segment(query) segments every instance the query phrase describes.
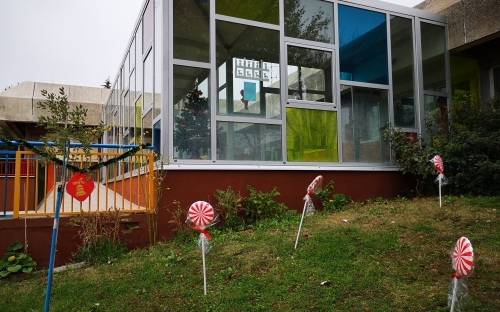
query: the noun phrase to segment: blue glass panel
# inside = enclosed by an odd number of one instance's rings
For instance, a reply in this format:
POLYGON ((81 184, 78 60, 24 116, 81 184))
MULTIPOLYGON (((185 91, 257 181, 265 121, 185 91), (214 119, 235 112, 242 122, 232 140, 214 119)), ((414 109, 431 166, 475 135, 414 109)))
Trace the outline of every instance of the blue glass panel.
POLYGON ((385 14, 347 6, 339 5, 339 38, 340 70, 342 78, 349 78, 354 81, 381 84, 388 84, 388 64, 387 37, 386 16, 385 14))

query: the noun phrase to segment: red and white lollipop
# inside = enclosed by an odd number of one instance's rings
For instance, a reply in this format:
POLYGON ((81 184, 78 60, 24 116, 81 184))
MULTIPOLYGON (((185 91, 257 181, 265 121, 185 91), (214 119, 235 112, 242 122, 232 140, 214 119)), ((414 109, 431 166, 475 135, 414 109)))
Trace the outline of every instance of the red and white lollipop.
POLYGON ((474 255, 472 246, 469 240, 465 236, 458 239, 455 247, 452 258, 452 265, 457 274, 461 277, 466 276, 470 274, 473 268, 473 257, 474 255))
POLYGON ((432 162, 434 165, 439 174, 444 175, 444 166, 442 158, 438 155, 437 155, 433 157, 432 162))
POLYGON ((197 201, 190 206, 188 213, 189 220, 193 223, 194 226, 204 229, 208 225, 213 221, 214 217, 214 210, 212 206, 208 203, 204 201, 197 201))
POLYGON ((308 187, 307 190, 307 195, 311 195, 313 192, 315 193, 320 190, 321 190, 322 186, 323 177, 320 175, 318 175, 308 187))

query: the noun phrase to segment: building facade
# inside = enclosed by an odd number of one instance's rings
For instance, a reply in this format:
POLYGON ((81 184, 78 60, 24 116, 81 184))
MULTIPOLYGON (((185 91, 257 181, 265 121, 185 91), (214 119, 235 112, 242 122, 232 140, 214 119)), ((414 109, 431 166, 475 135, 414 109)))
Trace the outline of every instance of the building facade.
POLYGON ((114 126, 105 136, 105 142, 118 144, 151 143, 169 162, 164 168, 169 171, 166 185, 186 202, 207 198, 218 188, 245 189, 246 185, 277 186, 300 205, 302 192, 318 173, 335 182, 339 191, 358 199, 377 196, 393 196, 403 189, 401 174, 394 165, 389 146, 384 142, 382 128, 389 121, 412 135, 425 134, 425 114, 438 109, 436 100, 442 97, 449 106, 451 93, 446 17, 441 15, 373 0, 264 0, 254 1, 232 0, 145 0, 115 79, 105 110, 105 123, 114 126))

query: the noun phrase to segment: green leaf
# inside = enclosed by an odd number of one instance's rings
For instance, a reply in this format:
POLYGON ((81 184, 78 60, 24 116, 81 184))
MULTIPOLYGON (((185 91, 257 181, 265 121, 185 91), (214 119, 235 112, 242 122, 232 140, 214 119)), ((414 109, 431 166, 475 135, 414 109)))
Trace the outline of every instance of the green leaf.
POLYGON ((17 241, 13 243, 8 246, 7 249, 9 251, 16 251, 22 248, 24 246, 18 241, 17 241))
POLYGON ((22 266, 18 264, 18 265, 8 267, 7 270, 7 271, 12 272, 14 273, 19 271, 22 267, 22 266))

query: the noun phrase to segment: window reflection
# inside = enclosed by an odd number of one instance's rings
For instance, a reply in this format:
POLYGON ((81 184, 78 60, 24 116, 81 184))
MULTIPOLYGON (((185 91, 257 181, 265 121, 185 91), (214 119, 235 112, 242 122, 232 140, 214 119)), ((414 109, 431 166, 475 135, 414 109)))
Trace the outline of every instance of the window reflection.
POLYGON ((281 161, 282 155, 281 125, 256 124, 229 122, 217 122, 217 160, 239 160, 262 161, 281 161))
POLYGON ((197 0, 175 0, 173 3, 173 30, 174 36, 173 40, 174 46, 173 52, 174 58, 188 60, 203 62, 209 62, 209 14, 210 10, 208 1, 204 2, 197 0))
POLYGON ((162 40, 161 36, 163 32, 162 31, 162 0, 155 0, 155 7, 154 11, 155 15, 155 29, 154 34, 155 38, 154 41, 154 56, 155 60, 154 65, 154 90, 155 94, 154 103, 154 111, 153 118, 155 118, 161 114, 161 101, 162 69, 162 40))
POLYGON ((446 71, 445 62, 446 44, 445 27, 437 25, 421 22, 421 38, 422 58, 423 78, 424 90, 442 92, 446 92, 446 71))
POLYGON ((209 81, 209 70, 205 69, 181 66, 174 66, 174 133, 173 137, 174 155, 174 159, 210 159, 210 120, 209 81))
POLYGON ((394 125, 398 127, 415 128, 415 123, 416 113, 414 99, 414 73, 413 66, 414 62, 413 51, 413 43, 412 20, 404 18, 392 16, 390 20, 391 36, 392 75, 393 91, 393 101, 394 125))
POLYGON ((372 163, 388 163, 390 153, 387 144, 384 142, 381 129, 388 121, 388 92, 384 90, 346 86, 341 86, 342 146, 342 150, 343 162, 372 163))
POLYGON ((334 43, 333 3, 317 0, 285 0, 284 5, 285 36, 308 40, 329 43, 334 43))
POLYGON ((288 60, 287 74, 288 84, 288 98, 290 99, 325 102, 332 102, 332 53, 324 51, 288 46, 287 52, 288 60))
POLYGON ((217 84, 218 88, 217 113, 221 115, 226 115, 281 119, 279 65, 279 32, 255 27, 220 21, 216 21, 218 35, 217 48, 217 55, 218 69, 217 74, 218 80, 217 84))
POLYGON ((338 162, 338 153, 337 112, 292 108, 287 108, 286 111, 287 122, 286 126, 287 154, 287 161, 308 162, 338 162))
POLYGON ((388 84, 388 65, 387 38, 386 19, 385 14, 352 7, 339 5, 339 35, 340 79, 371 83, 384 84, 388 84))
POLYGON ((147 56, 144 62, 144 107, 146 107, 152 103, 153 97, 153 56, 151 51, 147 56))
POLYGON ((239 0, 216 0, 216 13, 218 14, 240 18, 260 22, 268 23, 278 25, 279 23, 279 0, 261 0, 257 1, 239 0))

